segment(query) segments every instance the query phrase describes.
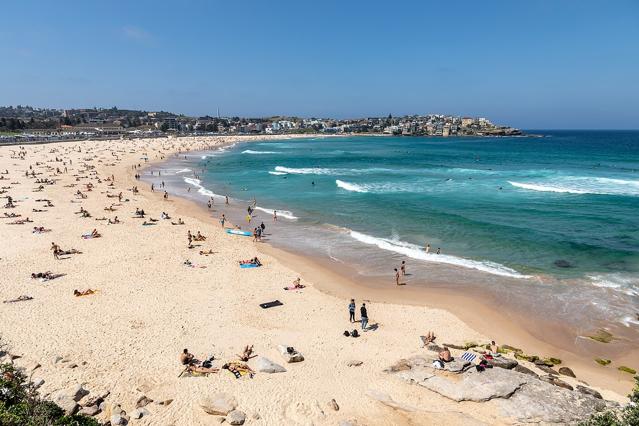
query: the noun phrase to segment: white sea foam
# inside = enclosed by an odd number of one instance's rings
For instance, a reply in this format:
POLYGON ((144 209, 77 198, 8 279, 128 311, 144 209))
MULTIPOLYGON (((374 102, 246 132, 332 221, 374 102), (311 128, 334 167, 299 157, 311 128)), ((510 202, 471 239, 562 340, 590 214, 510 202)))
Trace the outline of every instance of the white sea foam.
POLYGON ((242 150, 242 154, 252 154, 256 155, 265 154, 278 154, 278 152, 274 151, 260 151, 248 150, 244 150, 243 152, 242 150))
POLYGON ((188 168, 183 168, 185 169, 181 169, 175 172, 175 174, 179 174, 188 173, 192 171, 192 170, 188 168))
MULTIPOLYGON (((279 217, 283 217, 287 219, 294 220, 298 219, 292 212, 285 210, 277 210, 277 216, 279 217)), ((262 211, 271 215, 273 215, 275 210, 271 209, 265 208, 258 206, 257 205, 254 209, 262 211)))
POLYGON ((594 275, 590 275, 586 277, 590 279, 591 284, 598 287, 607 288, 617 291, 629 296, 639 296, 639 278, 627 275, 616 273, 610 273, 612 274, 594 275))
POLYGON ((224 196, 216 194, 202 186, 200 181, 199 179, 184 177, 183 179, 185 183, 189 184, 198 189, 197 191, 198 193, 207 197, 213 197, 222 199, 226 198, 224 196))
POLYGON ((595 177, 582 177, 567 176, 556 178, 549 182, 521 182, 509 181, 508 183, 519 188, 533 191, 563 193, 579 194, 618 195, 635 196, 639 196, 639 181, 609 178, 595 177))
POLYGON ((369 191, 360 185, 343 181, 339 180, 334 181, 338 187, 348 191, 354 192, 365 193, 369 191))
POLYGON ((518 182, 508 181, 509 184, 516 187, 529 190, 544 192, 568 193, 577 194, 586 194, 589 192, 583 190, 567 188, 555 186, 539 185, 540 184, 522 183, 518 182))
POLYGON ((269 171, 268 173, 272 175, 286 175, 289 173, 284 172, 274 171, 269 171))
POLYGON ((442 263, 473 269, 496 275, 519 279, 530 278, 530 276, 521 274, 512 269, 494 262, 486 261, 477 261, 454 256, 441 254, 427 253, 420 247, 414 244, 401 241, 375 237, 371 236, 351 230, 349 235, 356 240, 369 245, 374 245, 381 249, 401 254, 411 258, 429 262, 442 263))
POLYGON ((275 169, 276 172, 281 172, 291 174, 311 174, 328 175, 336 173, 335 169, 321 168, 291 168, 280 166, 276 166, 275 169))

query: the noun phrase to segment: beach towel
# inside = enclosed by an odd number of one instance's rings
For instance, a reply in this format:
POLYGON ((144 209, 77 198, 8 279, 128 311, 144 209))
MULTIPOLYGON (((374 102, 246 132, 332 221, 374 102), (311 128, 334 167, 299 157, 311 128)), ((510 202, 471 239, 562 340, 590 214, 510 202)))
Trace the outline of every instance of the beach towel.
POLYGON ((252 233, 247 231, 243 231, 234 229, 227 229, 226 231, 227 233, 232 235, 247 236, 252 236, 252 233))
POLYGON ((84 233, 86 234, 82 234, 82 238, 85 239, 90 239, 94 238, 92 234, 90 233, 84 233))
POLYGON ((243 264, 240 264, 239 267, 244 269, 251 268, 256 268, 262 266, 252 263, 247 263, 243 264))
POLYGON ((464 352, 466 353, 462 354, 461 359, 468 362, 473 362, 477 356, 477 355, 468 352, 464 352))
POLYGON ((275 300, 275 301, 263 303, 258 306, 262 307, 260 308, 267 309, 272 307, 281 306, 284 304, 278 300, 275 300))
POLYGON ((193 268, 199 268, 204 269, 202 268, 207 268, 207 266, 203 265, 189 264, 185 264, 185 266, 193 268))
POLYGON ((227 364, 228 370, 238 379, 243 376, 247 375, 251 378, 253 378, 254 374, 248 365, 238 362, 234 361, 227 364))

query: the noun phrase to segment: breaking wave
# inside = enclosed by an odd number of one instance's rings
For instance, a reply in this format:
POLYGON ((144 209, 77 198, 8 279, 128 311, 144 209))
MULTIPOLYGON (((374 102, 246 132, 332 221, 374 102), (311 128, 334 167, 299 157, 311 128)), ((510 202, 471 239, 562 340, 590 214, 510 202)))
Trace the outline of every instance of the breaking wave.
POLYGON ((368 190, 361 186, 353 183, 346 182, 339 180, 334 181, 336 182, 337 187, 341 188, 345 190, 355 192, 364 193, 368 192, 368 190))
POLYGON ((547 192, 579 194, 614 195, 639 196, 639 181, 633 180, 626 180, 610 178, 592 177, 563 177, 549 183, 530 182, 532 183, 508 181, 508 183, 516 187, 523 189, 542 192, 547 192))
MULTIPOLYGON (((285 210, 277 210, 277 213, 278 217, 283 217, 287 219, 294 220, 298 219, 292 212, 285 210)), ((258 206, 257 205, 254 209, 262 211, 271 215, 273 215, 275 210, 271 209, 265 208, 258 206)))
POLYGON ((491 274, 520 279, 530 278, 530 276, 524 275, 512 269, 497 263, 488 261, 477 261, 449 255, 427 253, 419 246, 398 240, 394 240, 374 237, 351 230, 350 235, 352 238, 363 243, 376 246, 381 249, 404 255, 414 259, 437 263, 443 263, 481 271, 491 274))
POLYGON ((259 151, 249 150, 245 150, 241 152, 243 153, 241 154, 257 154, 255 155, 264 154, 278 154, 278 152, 274 151, 259 151))

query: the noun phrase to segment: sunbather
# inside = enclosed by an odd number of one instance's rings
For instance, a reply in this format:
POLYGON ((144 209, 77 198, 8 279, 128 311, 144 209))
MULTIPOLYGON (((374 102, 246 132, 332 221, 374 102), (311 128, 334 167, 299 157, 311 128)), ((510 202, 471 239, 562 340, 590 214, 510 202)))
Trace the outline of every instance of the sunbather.
POLYGON ((74 289, 74 293, 73 291, 74 296, 78 297, 82 296, 91 295, 96 293, 96 290, 91 289, 83 290, 85 291, 80 291, 76 289, 74 289))
POLYGON ((293 281, 293 285, 288 287, 283 288, 286 290, 292 290, 301 289, 305 288, 305 286, 301 284, 301 280, 299 277, 293 281))
POLYGON ((449 362, 453 360, 453 358, 448 347, 444 347, 444 350, 440 352, 439 351, 439 355, 438 359, 441 361, 445 363, 449 362))
POLYGON ((240 265, 250 264, 258 266, 260 266, 262 265, 258 258, 256 257, 253 258, 249 260, 238 261, 240 265))
POLYGON ((253 345, 246 345, 241 355, 237 355, 240 360, 246 362, 250 359, 253 358, 258 355, 253 355, 253 345))
POLYGON ((423 339, 422 339, 425 345, 426 345, 433 342, 436 338, 433 331, 429 331, 426 336, 423 336, 423 339))

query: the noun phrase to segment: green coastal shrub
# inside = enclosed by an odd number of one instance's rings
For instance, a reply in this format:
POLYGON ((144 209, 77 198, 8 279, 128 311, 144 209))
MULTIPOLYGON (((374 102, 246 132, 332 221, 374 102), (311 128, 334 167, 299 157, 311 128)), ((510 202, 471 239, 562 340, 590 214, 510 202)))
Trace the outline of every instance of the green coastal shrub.
POLYGON ((611 360, 607 359, 596 358, 595 361, 596 362, 601 365, 604 366, 606 366, 610 364, 611 362, 611 360))
POLYGON ((0 426, 38 426, 42 425, 61 426, 98 426, 99 424, 95 419, 82 415, 65 416, 63 410, 53 402, 42 400, 39 395, 21 371, 16 369, 10 364, 1 364, 0 369, 0 426))
POLYGON ((608 411, 592 415, 589 419, 579 423, 580 426, 635 426, 639 425, 639 376, 635 376, 635 385, 632 392, 629 396, 630 402, 624 408, 619 411, 608 411))

